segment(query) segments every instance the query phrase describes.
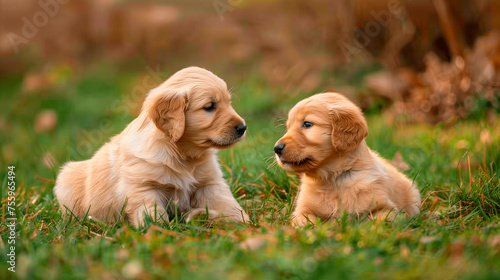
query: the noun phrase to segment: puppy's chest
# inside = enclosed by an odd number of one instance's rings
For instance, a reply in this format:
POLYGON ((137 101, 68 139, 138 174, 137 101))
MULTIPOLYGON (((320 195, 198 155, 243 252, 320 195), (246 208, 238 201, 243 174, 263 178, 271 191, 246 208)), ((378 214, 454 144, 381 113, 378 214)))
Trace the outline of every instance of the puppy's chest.
POLYGON ((199 172, 194 168, 188 171, 190 172, 174 173, 168 169, 163 170, 161 174, 154 176, 150 182, 144 182, 145 185, 154 185, 155 190, 166 200, 173 200, 181 206, 188 207, 187 205, 190 205, 190 197, 205 183, 205 179, 203 176, 199 176, 199 172))
POLYGON ((326 219, 337 217, 345 211, 351 214, 361 214, 369 210, 370 206, 378 196, 377 186, 382 179, 369 173, 357 172, 350 172, 349 174, 345 174, 329 184, 320 186, 310 185, 306 186, 302 195, 307 203, 308 208, 312 210, 316 215, 326 219))
POLYGON ((150 176, 152 180, 159 184, 173 186, 177 189, 187 190, 196 189, 207 181, 206 175, 201 172, 200 166, 195 166, 190 168, 187 168, 181 172, 175 172, 168 168, 164 168, 159 172, 155 172, 151 174, 153 176, 150 176))
POLYGON ((360 188, 364 188, 362 187, 372 185, 376 182, 384 179, 384 173, 371 171, 365 170, 367 171, 351 171, 345 172, 338 177, 333 181, 331 183, 333 187, 341 192, 348 192, 355 191, 360 188))
POLYGON ((164 172, 153 177, 152 180, 158 183, 156 184, 169 186, 178 189, 188 190, 192 188, 197 182, 196 178, 190 173, 180 174, 172 174, 169 170, 165 170, 164 172))

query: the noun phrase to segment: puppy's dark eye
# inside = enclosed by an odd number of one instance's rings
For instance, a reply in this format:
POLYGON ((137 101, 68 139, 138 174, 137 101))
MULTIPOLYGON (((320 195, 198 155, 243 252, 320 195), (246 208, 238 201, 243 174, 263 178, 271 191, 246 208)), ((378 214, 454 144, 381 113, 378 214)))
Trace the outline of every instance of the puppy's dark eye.
POLYGON ((313 123, 306 121, 303 123, 303 127, 305 128, 309 128, 313 126, 313 123))
POLYGON ((216 108, 216 104, 213 102, 211 102, 211 103, 204 107, 203 109, 206 111, 210 112, 215 110, 216 108))

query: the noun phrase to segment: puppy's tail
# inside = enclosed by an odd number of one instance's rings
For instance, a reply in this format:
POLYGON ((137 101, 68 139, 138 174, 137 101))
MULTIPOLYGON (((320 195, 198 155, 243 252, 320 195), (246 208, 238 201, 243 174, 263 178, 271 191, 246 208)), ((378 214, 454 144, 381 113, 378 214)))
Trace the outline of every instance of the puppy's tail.
POLYGON ((67 162, 62 168, 57 178, 54 193, 65 216, 68 210, 78 217, 82 217, 87 209, 83 206, 85 195, 86 166, 86 162, 67 162))

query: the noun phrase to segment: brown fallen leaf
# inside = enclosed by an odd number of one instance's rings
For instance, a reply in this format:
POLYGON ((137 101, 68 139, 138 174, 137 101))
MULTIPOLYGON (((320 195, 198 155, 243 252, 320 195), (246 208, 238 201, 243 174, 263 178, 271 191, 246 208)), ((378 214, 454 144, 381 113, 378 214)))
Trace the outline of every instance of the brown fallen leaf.
POLYGON ((137 260, 131 260, 133 261, 129 261, 122 269, 122 274, 127 277, 132 278, 138 278, 143 273, 144 269, 141 263, 137 260))
POLYGON ((54 130, 57 125, 57 115, 55 111, 53 110, 43 110, 43 111, 39 113, 36 117, 35 122, 34 129, 36 133, 41 133, 50 131, 54 130))
POLYGON ((48 153, 47 152, 43 158, 43 161, 44 165, 51 169, 56 165, 56 161, 53 155, 49 152, 48 153))
POLYGON ((260 249, 265 246, 265 240, 262 238, 256 237, 252 237, 247 239, 240 244, 240 247, 244 250, 254 251, 260 249))
POLYGON ((54 183, 57 181, 53 179, 49 179, 38 177, 40 176, 35 176, 34 179, 44 182, 50 183, 54 183))
POLYGON ((466 140, 460 140, 456 142, 455 147, 457 149, 465 149, 469 147, 469 142, 466 140))
POLYGON ((26 92, 31 92, 35 91, 40 90, 49 86, 50 84, 46 77, 42 75, 34 74, 28 74, 24 77, 23 84, 23 91, 26 92))
POLYGON ((392 165, 401 171, 405 171, 409 170, 409 165, 404 161, 402 156, 400 152, 398 150, 395 155, 393 159, 390 161, 392 165))
POLYGON ((492 142, 492 136, 490 132, 488 130, 484 129, 480 134, 480 139, 483 144, 488 144, 492 142))
POLYGON ((409 257, 410 253, 410 249, 405 244, 401 244, 403 245, 400 245, 400 248, 401 256, 406 259, 407 258, 409 257))
POLYGON ((431 243, 435 241, 436 239, 435 237, 431 236, 425 236, 427 237, 423 237, 420 239, 420 243, 423 244, 431 243))
POLYGON ((449 256, 453 258, 455 258, 462 257, 463 255, 465 246, 463 242, 455 242, 453 243, 449 243, 447 246, 446 251, 449 256))
POLYGON ((500 235, 495 235, 497 236, 494 236, 490 238, 489 237, 488 244, 489 246, 500 249, 500 235))

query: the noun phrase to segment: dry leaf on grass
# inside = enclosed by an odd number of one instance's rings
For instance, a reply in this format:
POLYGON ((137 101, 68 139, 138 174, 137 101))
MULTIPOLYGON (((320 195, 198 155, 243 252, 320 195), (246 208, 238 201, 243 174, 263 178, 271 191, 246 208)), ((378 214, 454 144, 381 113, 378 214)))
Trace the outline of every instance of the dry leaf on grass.
POLYGON ((391 160, 391 164, 401 171, 405 171, 409 170, 409 164, 404 161, 402 156, 400 152, 398 150, 395 155, 393 159, 391 160))
POLYGON ((36 118, 34 128, 35 132, 40 133, 51 131, 57 126, 57 115, 55 111, 53 110, 45 110, 41 112, 36 116, 36 118))
POLYGON ((483 144, 487 144, 492 143, 492 136, 490 132, 488 130, 484 129, 483 131, 482 129, 480 136, 480 140, 483 144))
POLYGON ((447 254, 451 257, 454 258, 458 258, 463 256, 465 245, 462 241, 459 242, 449 243, 446 249, 447 254))
POLYGON ((57 163, 53 155, 49 152, 48 153, 47 152, 43 158, 43 161, 44 165, 51 169, 54 168, 54 167, 56 164, 57 163))
POLYGON ((500 249, 500 235, 498 235, 491 237, 488 241, 488 245, 492 247, 498 247, 496 248, 500 249))
POLYGON ((244 250, 254 251, 260 249, 264 247, 265 243, 266 240, 262 238, 258 237, 252 237, 247 239, 240 244, 240 247, 244 250))
POLYGON ((141 275, 143 271, 143 267, 140 262, 136 260, 132 260, 125 265, 122 270, 123 275, 130 278, 137 278, 141 275))
POLYGON ((52 85, 54 81, 49 77, 43 73, 41 74, 29 73, 24 77, 23 84, 23 91, 28 93, 46 88, 52 85))

